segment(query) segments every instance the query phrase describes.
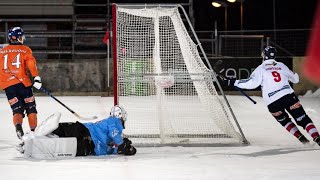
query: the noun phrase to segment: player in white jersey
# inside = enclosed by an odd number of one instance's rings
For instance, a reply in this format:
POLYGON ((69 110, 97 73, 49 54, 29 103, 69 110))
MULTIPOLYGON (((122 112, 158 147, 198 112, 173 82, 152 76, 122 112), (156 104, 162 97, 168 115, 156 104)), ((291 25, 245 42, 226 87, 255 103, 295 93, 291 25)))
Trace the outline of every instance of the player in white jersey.
POLYGON ((295 83, 299 83, 299 75, 296 73, 294 73, 284 64, 275 60, 276 50, 273 46, 268 46, 263 50, 262 55, 263 59, 263 63, 256 68, 252 73, 248 79, 235 80, 231 79, 227 80, 229 86, 235 86, 239 88, 246 89, 255 89, 261 85, 262 92, 263 98, 266 103, 270 113, 271 113, 278 122, 303 143, 309 143, 309 140, 300 132, 296 126, 291 120, 288 113, 294 118, 297 124, 307 131, 307 132, 320 147, 320 138, 319 133, 313 122, 306 113, 303 108, 298 98, 295 94, 289 83, 290 82, 295 83))

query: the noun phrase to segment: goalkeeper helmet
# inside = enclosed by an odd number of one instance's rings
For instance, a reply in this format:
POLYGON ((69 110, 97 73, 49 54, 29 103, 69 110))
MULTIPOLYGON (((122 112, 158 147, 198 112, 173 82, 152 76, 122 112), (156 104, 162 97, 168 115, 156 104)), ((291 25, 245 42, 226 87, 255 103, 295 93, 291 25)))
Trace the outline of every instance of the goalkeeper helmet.
POLYGON ((12 28, 8 30, 8 38, 10 42, 15 41, 17 41, 23 44, 23 42, 24 42, 26 38, 25 38, 23 29, 20 27, 12 27, 12 28))
POLYGON ((127 114, 126 110, 122 107, 118 105, 116 105, 112 107, 110 112, 110 116, 115 117, 121 119, 123 127, 124 128, 125 128, 124 124, 127 119, 127 114))
POLYGON ((275 59, 276 52, 277 54, 276 48, 275 48, 271 46, 268 46, 263 50, 262 55, 263 59, 266 60, 271 59, 275 59))

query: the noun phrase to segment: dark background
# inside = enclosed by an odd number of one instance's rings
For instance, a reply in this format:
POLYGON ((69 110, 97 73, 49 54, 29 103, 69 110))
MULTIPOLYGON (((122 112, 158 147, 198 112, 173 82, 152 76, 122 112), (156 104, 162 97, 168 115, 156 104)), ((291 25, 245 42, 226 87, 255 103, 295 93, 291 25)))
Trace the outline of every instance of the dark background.
MULTIPOLYGON (((311 28, 314 13, 316 8, 317 0, 245 0, 243 3, 243 29, 248 30, 274 29, 273 16, 273 2, 275 2, 275 29, 284 29, 311 28)), ((211 5, 212 0, 194 0, 194 13, 196 21, 196 30, 212 30, 214 27, 214 21, 216 20, 218 24, 218 30, 224 30, 224 12, 225 8, 222 7, 216 8, 211 5)), ((225 0, 223 1, 228 3, 228 30, 240 30, 240 2, 230 3, 225 0)))
MULTIPOLYGON (((295 29, 310 28, 312 23, 315 8, 318 0, 244 0, 243 5, 243 29, 246 30, 279 29, 295 29), (275 26, 274 28, 273 13, 273 9, 275 9, 275 26)), ((218 30, 224 30, 224 14, 225 8, 222 7, 216 8, 212 6, 213 0, 193 0, 195 21, 195 30, 214 30, 214 21, 217 21, 218 25, 218 30)), ((225 0, 219 0, 228 3, 228 30, 240 30, 240 2, 230 3, 225 0)), ((123 3, 188 3, 190 0, 110 0, 110 2, 123 3)), ((104 1, 106 0, 99 0, 104 1)))

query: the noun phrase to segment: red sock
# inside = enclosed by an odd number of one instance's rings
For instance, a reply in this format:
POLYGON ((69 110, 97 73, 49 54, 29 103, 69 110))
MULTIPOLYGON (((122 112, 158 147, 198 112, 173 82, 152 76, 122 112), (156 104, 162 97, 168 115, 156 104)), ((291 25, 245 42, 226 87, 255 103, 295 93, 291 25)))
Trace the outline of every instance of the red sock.
POLYGON ((34 131, 37 126, 37 114, 35 113, 30 113, 28 116, 29 125, 31 130, 34 131))
POLYGON ((23 118, 22 114, 17 114, 19 113, 13 115, 13 123, 16 127, 17 124, 21 124, 21 126, 23 122, 23 118))

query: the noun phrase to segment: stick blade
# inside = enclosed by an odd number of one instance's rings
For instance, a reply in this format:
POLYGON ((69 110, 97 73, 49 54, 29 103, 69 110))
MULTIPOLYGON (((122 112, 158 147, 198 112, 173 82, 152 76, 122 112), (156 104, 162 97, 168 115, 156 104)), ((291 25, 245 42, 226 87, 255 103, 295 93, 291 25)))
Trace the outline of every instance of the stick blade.
POLYGON ((94 120, 99 118, 97 116, 89 117, 81 117, 80 115, 79 119, 82 120, 94 120))
POLYGON ((87 117, 80 116, 79 114, 75 113, 74 114, 75 116, 81 120, 94 120, 98 118, 97 116, 87 117))

